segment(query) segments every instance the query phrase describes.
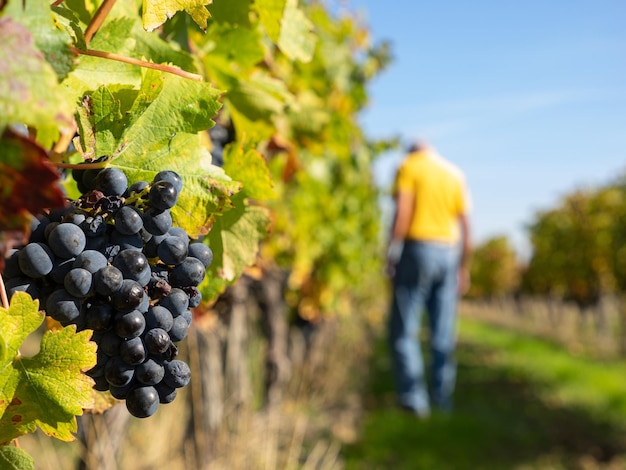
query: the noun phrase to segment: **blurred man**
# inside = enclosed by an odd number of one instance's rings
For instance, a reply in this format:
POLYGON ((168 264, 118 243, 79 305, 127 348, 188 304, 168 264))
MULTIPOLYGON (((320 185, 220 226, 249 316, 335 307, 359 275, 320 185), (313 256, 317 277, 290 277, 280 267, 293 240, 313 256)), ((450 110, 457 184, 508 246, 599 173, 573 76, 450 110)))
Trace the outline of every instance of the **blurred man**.
POLYGON ((393 280, 393 300, 389 325, 389 332, 398 403, 402 408, 420 417, 429 417, 431 405, 447 412, 451 411, 456 377, 456 363, 455 358, 457 297, 465 293, 469 285, 470 232, 468 219, 469 197, 461 170, 437 154, 433 148, 422 141, 410 146, 408 154, 398 170, 394 190, 396 209, 388 254, 388 271, 393 280), (428 314, 432 360, 432 392, 428 393, 419 338, 421 320, 424 309, 428 314))

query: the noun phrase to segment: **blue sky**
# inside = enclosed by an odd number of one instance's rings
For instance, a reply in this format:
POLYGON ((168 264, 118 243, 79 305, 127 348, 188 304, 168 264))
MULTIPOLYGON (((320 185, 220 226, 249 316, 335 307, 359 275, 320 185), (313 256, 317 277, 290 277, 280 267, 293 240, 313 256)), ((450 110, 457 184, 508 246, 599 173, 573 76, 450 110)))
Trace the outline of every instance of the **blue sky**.
MULTIPOLYGON (((528 251, 525 226, 537 211, 555 206, 563 195, 577 188, 608 183, 615 175, 626 172, 626 0, 533 0, 504 2, 481 0, 457 0, 384 2, 380 0, 347 0, 337 3, 361 15, 371 31, 374 42, 387 39, 392 45, 394 61, 370 86, 371 104, 361 118, 365 129, 372 138, 399 134, 406 141, 416 138, 426 138, 445 156, 465 170, 473 201, 472 217, 474 238, 478 243, 492 236, 508 235, 524 257, 528 251)), ((401 154, 391 153, 377 162, 376 173, 383 187, 392 179, 401 154)))

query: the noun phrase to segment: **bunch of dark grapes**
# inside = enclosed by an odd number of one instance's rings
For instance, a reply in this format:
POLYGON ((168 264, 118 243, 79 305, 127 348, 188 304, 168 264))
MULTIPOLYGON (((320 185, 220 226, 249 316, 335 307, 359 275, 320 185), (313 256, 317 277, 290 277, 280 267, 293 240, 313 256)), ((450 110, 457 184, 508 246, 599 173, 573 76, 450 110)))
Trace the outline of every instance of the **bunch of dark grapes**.
POLYGON ((179 389, 190 381, 190 369, 186 363, 176 358, 178 350, 176 344, 186 337, 192 318, 191 310, 201 302, 201 295, 198 289, 214 256, 207 245, 190 239, 183 229, 172 226, 171 208, 175 206, 182 187, 181 177, 173 171, 160 171, 151 182, 141 181, 128 186, 127 178, 121 170, 109 167, 97 170, 74 170, 73 174, 82 196, 67 207, 41 215, 33 222, 29 243, 7 257, 4 275, 8 296, 23 290, 39 300, 47 314, 65 326, 75 324, 78 330, 91 329, 97 346, 97 365, 86 373, 95 380, 94 388, 101 391, 109 390, 115 398, 125 400, 129 413, 140 418, 152 416, 160 403, 171 403, 179 389))

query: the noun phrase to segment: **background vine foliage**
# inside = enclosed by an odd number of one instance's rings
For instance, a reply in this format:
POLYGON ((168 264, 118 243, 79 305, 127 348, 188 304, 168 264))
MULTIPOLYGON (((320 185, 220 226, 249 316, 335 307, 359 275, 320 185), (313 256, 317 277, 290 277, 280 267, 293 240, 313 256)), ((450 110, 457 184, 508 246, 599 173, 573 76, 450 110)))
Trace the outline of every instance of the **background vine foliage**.
MULTIPOLYGON (((253 279, 279 286, 280 318, 268 322, 267 345, 269 369, 278 367, 286 380, 278 353, 286 354, 285 337, 276 335, 293 315, 310 323, 359 310, 363 316, 375 315, 370 300, 378 295, 381 279, 377 195, 368 171, 373 157, 391 143, 367 141, 356 118, 367 102, 366 84, 390 61, 388 45, 372 46, 368 33, 352 16, 331 14, 322 3, 291 0, 147 0, 141 1, 89 0, 9 0, 0 2, 0 213, 0 273, 11 250, 27 243, 34 216, 56 210, 81 196, 76 170, 121 169, 129 182, 150 181, 163 170, 173 170, 182 178, 182 189, 171 212, 174 225, 184 229, 191 239, 208 245, 215 256, 199 289, 203 300, 194 310, 193 344, 186 348, 199 371, 207 357, 202 338, 215 314, 222 323, 219 306, 226 302, 231 322, 243 279, 253 279)), ((77 430, 76 418, 96 403, 100 412, 115 402, 90 392, 91 379, 82 373, 96 365, 95 344, 89 341, 89 330, 77 333, 75 325, 52 325, 42 338, 40 352, 30 360, 20 354, 23 333, 36 330, 43 321, 37 301, 22 293, 9 300, 5 294, 0 312, 0 420, 2 427, 0 458, 20 468, 34 468, 33 460, 24 450, 13 445, 17 437, 38 429, 62 440, 72 440, 77 430), (33 382, 26 373, 29 364, 39 367, 40 380, 33 382), (71 395, 50 384, 61 380, 76 390, 71 395)), ((213 406, 209 416, 210 426, 220 425, 213 406)), ((268 372, 268 388, 276 383, 276 373, 268 372)))

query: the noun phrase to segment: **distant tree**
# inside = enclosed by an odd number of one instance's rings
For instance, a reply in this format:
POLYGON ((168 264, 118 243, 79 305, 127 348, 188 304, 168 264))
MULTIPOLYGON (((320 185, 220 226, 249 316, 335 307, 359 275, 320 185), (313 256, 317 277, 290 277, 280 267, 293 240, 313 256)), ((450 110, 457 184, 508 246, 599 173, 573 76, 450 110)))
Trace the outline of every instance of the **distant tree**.
POLYGON ((490 239, 475 248, 471 265, 471 275, 472 283, 467 296, 471 298, 487 299, 508 297, 514 293, 519 283, 519 271, 516 253, 506 236, 499 236, 490 239))

